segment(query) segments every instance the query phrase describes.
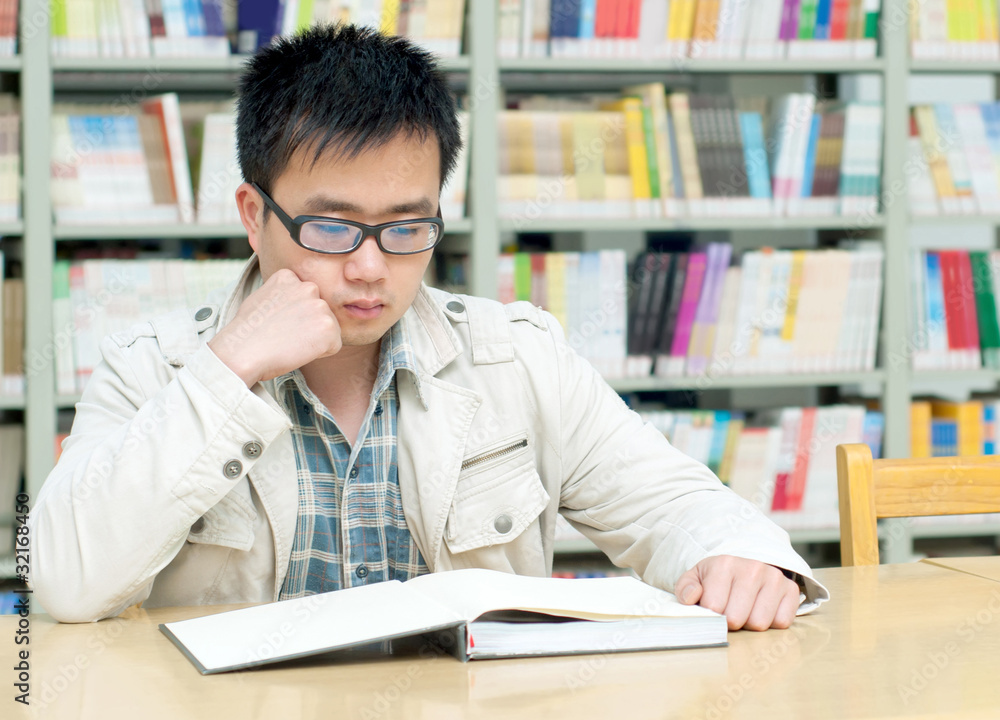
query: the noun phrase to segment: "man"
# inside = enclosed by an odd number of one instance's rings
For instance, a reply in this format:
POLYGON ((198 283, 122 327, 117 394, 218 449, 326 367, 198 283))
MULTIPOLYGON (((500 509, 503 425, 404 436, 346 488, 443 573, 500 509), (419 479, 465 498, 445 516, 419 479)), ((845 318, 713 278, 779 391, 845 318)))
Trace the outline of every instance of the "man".
POLYGON ((543 576, 551 573, 555 519, 559 511, 621 566, 634 568, 644 580, 727 615, 731 629, 788 627, 800 605, 800 589, 811 605, 827 596, 779 529, 633 414, 590 366, 569 349, 554 318, 525 302, 509 305, 427 289, 420 282, 441 233, 437 197, 461 147, 454 105, 442 75, 408 42, 350 26, 314 29, 263 51, 250 62, 242 82, 236 130, 243 179, 235 197, 254 254, 234 288, 206 306, 152 320, 103 341, 103 357, 79 403, 72 433, 32 512, 32 584, 39 601, 60 621, 88 621, 115 615, 134 603, 156 606, 277 600, 433 571, 472 567, 543 576))

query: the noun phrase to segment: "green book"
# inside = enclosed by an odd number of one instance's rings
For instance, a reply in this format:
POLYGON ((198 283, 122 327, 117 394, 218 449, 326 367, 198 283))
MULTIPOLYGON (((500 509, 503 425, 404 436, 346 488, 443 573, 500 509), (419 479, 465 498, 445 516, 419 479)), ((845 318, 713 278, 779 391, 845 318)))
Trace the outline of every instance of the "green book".
POLYGON ((529 253, 519 252, 514 254, 514 279, 515 297, 517 301, 531 301, 531 296, 532 281, 531 274, 531 258, 529 253))
POLYGON ((798 29, 798 40, 813 40, 814 36, 819 0, 803 0, 800 9, 800 13, 798 29))
POLYGON ((647 162, 647 166, 650 186, 650 196, 653 200, 662 198, 660 184, 660 179, 652 108, 643 96, 636 96, 642 103, 642 124, 647 162))
POLYGON ((996 300, 994 296, 989 257, 986 252, 969 252, 970 256, 978 322, 983 365, 988 368, 1000 369, 1000 326, 998 322, 996 300))

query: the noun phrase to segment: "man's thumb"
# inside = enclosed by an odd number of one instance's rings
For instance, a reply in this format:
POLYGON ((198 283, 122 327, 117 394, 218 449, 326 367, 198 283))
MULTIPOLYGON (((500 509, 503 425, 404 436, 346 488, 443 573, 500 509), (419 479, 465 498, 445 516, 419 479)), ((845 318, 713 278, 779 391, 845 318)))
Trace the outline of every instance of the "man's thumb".
POLYGON ((682 575, 675 586, 675 594, 680 602, 687 605, 691 605, 695 604, 699 601, 702 594, 703 588, 695 569, 691 569, 682 575))

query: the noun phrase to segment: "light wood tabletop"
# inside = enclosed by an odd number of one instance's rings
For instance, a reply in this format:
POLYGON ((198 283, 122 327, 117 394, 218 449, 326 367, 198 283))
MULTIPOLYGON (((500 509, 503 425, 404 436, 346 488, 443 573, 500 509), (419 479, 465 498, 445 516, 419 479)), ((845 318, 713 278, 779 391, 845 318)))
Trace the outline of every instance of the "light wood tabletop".
POLYGON ((974 556, 972 557, 938 558, 925 558, 922 562, 953 570, 975 575, 987 579, 1000 582, 1000 556, 974 556))
POLYGON ((14 702, 17 617, 0 617, 0 717, 109 718, 394 718, 444 720, 463 718, 757 718, 798 720, 907 717, 997 718, 1000 696, 1000 585, 993 581, 926 563, 829 569, 816 572, 831 590, 832 600, 785 631, 729 633, 730 647, 462 663, 415 647, 392 656, 361 652, 311 658, 240 672, 203 677, 157 627, 160 622, 194 617, 233 607, 132 609, 119 618, 86 625, 60 625, 44 615, 30 616, 30 710, 14 702))

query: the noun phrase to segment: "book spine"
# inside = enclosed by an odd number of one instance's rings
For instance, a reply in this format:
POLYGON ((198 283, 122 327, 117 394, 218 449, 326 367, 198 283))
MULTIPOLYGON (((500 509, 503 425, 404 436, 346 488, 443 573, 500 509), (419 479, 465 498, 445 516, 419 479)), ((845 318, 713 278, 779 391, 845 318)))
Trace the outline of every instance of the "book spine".
POLYGON ((704 278, 707 260, 707 254, 703 252, 696 252, 691 254, 689 259, 682 300, 677 325, 677 330, 672 342, 670 355, 683 361, 687 356, 692 328, 704 278))

